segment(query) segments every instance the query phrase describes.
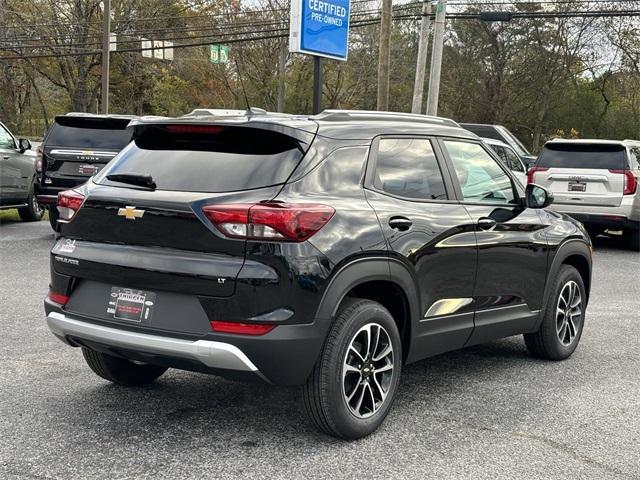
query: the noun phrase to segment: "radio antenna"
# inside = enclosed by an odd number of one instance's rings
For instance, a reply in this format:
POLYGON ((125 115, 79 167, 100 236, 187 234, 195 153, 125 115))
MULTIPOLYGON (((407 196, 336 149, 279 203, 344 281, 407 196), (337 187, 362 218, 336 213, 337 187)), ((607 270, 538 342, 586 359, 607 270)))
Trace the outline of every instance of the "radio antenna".
POLYGON ((242 91, 246 105, 247 109, 247 115, 251 115, 252 112, 251 109, 246 92, 242 76, 236 56, 234 56, 234 61, 236 68, 240 81, 242 91))

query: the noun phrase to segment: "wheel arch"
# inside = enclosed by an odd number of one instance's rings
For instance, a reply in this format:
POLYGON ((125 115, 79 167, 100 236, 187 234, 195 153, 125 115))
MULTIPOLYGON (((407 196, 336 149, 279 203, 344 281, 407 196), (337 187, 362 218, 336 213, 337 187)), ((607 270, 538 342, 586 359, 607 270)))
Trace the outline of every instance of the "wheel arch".
MULTIPOLYGON (((588 304, 590 292, 592 263, 591 258, 591 248, 589 244, 583 240, 577 239, 572 239, 563 243, 557 248, 549 269, 546 282, 541 312, 544 312, 546 309, 552 283, 550 279, 558 273, 562 265, 571 265, 578 271, 583 280, 587 297, 586 302, 588 304)), ((542 318, 541 314, 539 324, 542 318)))
POLYGON ((353 260, 341 267, 332 279, 325 291, 317 311, 316 318, 325 322, 327 331, 341 304, 349 296, 369 299, 379 303, 389 310, 397 324, 401 337, 403 349, 403 360, 407 359, 412 332, 412 319, 416 317, 419 307, 419 301, 414 279, 405 265, 400 261, 386 257, 365 257, 353 260))

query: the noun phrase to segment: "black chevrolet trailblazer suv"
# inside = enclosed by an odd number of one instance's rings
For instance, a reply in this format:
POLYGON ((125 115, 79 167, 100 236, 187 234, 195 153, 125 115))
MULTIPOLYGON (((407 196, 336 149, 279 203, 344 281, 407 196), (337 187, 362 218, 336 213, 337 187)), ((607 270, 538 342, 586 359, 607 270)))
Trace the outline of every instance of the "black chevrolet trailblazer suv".
POLYGON ((373 432, 386 417, 397 390, 403 365, 455 349, 521 333, 532 355, 551 360, 567 359, 576 348, 583 329, 591 279, 591 243, 582 225, 570 218, 546 209, 553 197, 545 189, 530 184, 525 191, 480 139, 450 120, 417 115, 352 111, 326 111, 313 117, 255 113, 195 116, 172 119, 144 118, 133 122, 135 140, 84 186, 58 194, 60 235, 51 253, 51 284, 45 307, 49 329, 68 345, 80 347, 90 368, 102 378, 126 386, 151 383, 170 367, 238 378, 255 378, 278 385, 302 385, 303 406, 312 422, 325 433, 353 440, 373 432))

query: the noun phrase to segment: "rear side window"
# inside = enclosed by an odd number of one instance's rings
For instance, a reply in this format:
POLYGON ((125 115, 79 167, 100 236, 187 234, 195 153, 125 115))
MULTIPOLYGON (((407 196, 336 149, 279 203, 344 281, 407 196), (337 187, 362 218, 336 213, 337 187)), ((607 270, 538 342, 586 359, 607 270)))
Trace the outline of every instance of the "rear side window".
POLYGON ((217 193, 253 189, 284 183, 299 163, 304 153, 301 143, 292 137, 278 132, 256 128, 240 127, 169 125, 165 126, 153 125, 139 128, 134 142, 120 153, 96 179, 96 183, 123 186, 105 179, 107 175, 130 173, 151 175, 159 190, 217 193))
POLYGON ((493 151, 495 151, 498 156, 501 160, 504 165, 510 170, 520 172, 525 172, 517 156, 511 149, 498 145, 489 145, 493 151))
POLYGON ((489 138, 503 141, 503 138, 497 131, 493 126, 483 125, 476 125, 462 124, 463 128, 464 128, 472 132, 481 137, 489 138))
POLYGON ((419 200, 438 200, 447 198, 443 178, 431 142, 425 139, 401 139, 383 138, 379 142, 373 185, 378 190, 400 197, 419 200))
POLYGON ((625 156, 625 149, 623 145, 607 144, 577 144, 547 143, 541 152, 535 166, 553 168, 592 169, 624 169, 628 168, 625 156))
POLYGON ((112 119, 90 119, 79 117, 58 117, 48 133, 45 141, 48 145, 80 148, 101 149, 99 148, 121 150, 132 140, 132 130, 126 128, 130 120, 112 119))

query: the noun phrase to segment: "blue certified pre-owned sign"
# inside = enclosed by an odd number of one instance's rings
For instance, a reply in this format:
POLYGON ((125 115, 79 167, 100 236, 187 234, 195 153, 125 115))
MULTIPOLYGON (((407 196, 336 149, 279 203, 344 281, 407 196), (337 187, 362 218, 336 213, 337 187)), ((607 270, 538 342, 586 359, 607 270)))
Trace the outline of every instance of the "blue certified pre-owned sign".
POLYGON ((347 60, 348 48, 350 0, 292 0, 291 4, 290 51, 303 53, 343 60, 347 60))

